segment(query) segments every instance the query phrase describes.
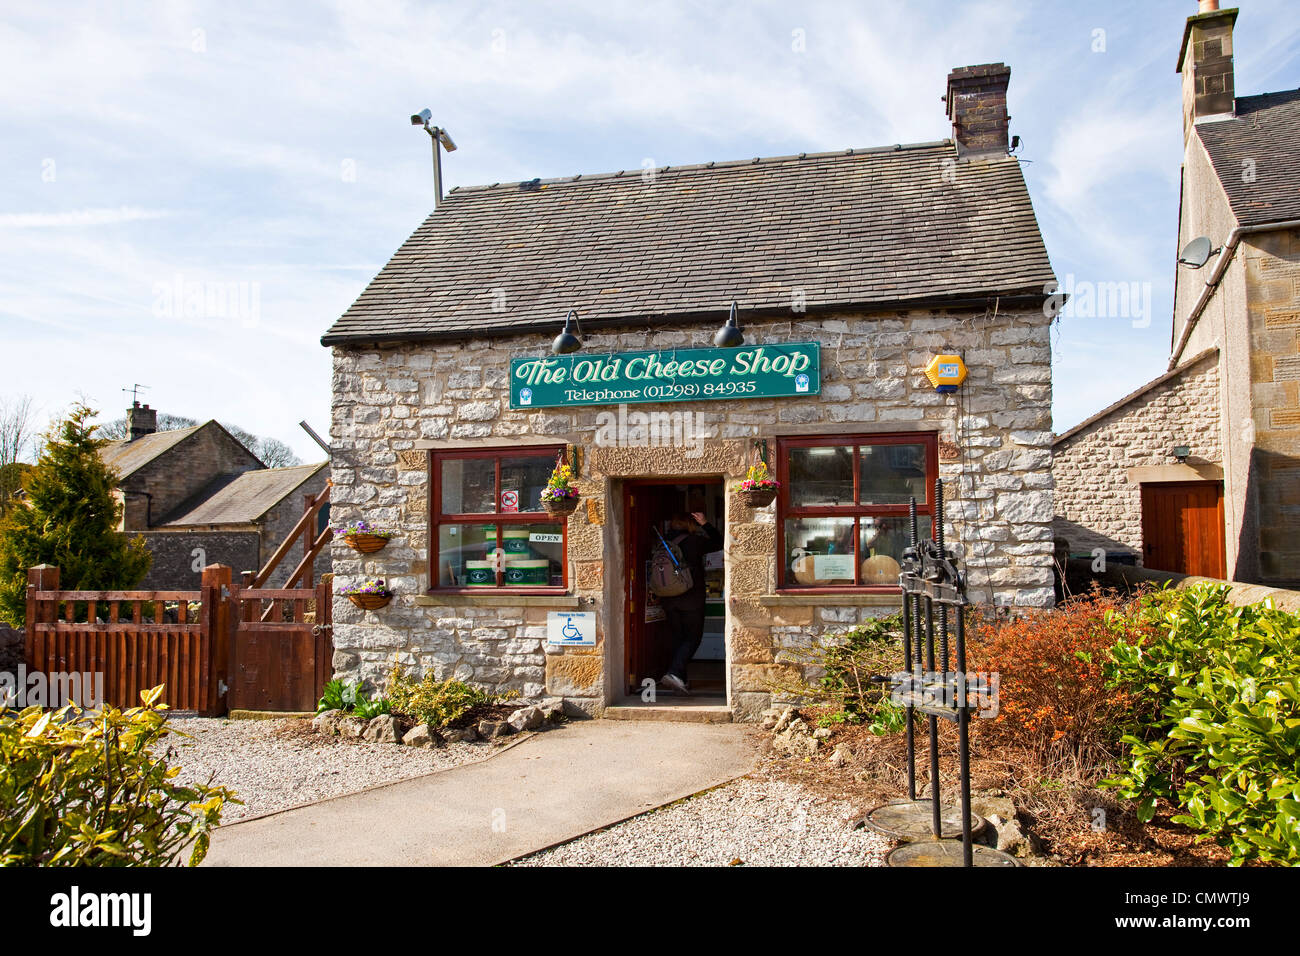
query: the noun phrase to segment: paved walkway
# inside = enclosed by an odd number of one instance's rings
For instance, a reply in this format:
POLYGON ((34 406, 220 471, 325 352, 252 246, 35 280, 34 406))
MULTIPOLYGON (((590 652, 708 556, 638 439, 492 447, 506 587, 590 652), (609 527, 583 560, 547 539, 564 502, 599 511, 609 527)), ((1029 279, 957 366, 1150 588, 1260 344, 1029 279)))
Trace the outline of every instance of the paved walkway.
POLYGON ((526 740, 487 760, 219 828, 204 865, 250 866, 267 865, 347 866, 352 865, 494 865, 581 835, 742 775, 753 769, 756 751, 751 728, 740 724, 698 724, 593 720, 570 723, 526 740))

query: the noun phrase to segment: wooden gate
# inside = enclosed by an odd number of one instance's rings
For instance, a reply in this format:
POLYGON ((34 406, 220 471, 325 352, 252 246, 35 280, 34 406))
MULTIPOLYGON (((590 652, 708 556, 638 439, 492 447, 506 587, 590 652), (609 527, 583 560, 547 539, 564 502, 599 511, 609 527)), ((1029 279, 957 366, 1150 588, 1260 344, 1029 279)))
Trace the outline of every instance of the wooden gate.
POLYGON ((231 637, 230 686, 227 705, 232 710, 313 712, 332 671, 332 575, 323 575, 316 587, 311 587, 314 560, 333 536, 329 526, 313 537, 319 514, 330 498, 330 482, 315 498, 307 502, 303 515, 258 573, 244 572, 242 584, 232 589, 230 600, 234 629, 231 637), (298 541, 302 547, 302 559, 289 574, 283 588, 270 589, 262 587, 298 541), (299 581, 309 586, 295 588, 299 581))
POLYGON ((1226 568, 1224 540, 1223 491, 1221 483, 1212 481, 1145 483, 1141 486, 1143 542, 1143 563, 1148 569, 1224 579, 1226 568))
MULTIPOLYGON (((265 589, 246 586, 233 588, 231 601, 235 626, 231 646, 231 676, 227 705, 232 710, 313 712, 332 671, 332 575, 323 575, 318 587, 302 589, 265 589)), ((248 573, 245 584, 251 584, 254 576, 248 573)))

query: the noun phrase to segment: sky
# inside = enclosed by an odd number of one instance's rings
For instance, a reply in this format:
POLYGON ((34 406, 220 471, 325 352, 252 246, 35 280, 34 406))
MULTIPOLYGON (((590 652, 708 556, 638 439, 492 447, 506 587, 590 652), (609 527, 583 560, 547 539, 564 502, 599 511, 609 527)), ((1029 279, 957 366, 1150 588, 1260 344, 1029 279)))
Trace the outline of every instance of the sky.
MULTIPOLYGON (((1004 0, 789 3, 425 3, 370 0, 347 2, 2 2, 0 24, 0 399, 31 395, 41 424, 82 398, 109 418, 120 417, 137 382, 142 400, 163 411, 200 420, 215 418, 288 442, 305 461, 324 457, 297 423, 328 431, 331 361, 318 339, 428 213, 433 199, 429 138, 408 117, 428 106, 460 148, 443 159, 445 187, 941 139, 951 134, 940 98, 952 67, 998 61, 1011 65, 1010 120, 1052 264, 1063 284, 1134 282, 1139 305, 1123 316, 1064 314, 1054 330, 1054 429, 1065 430, 1163 371, 1169 352, 1182 136, 1177 52, 1194 0, 1004 0)), ((1238 96, 1300 87, 1300 25, 1293 0, 1241 0, 1234 45, 1238 96)))

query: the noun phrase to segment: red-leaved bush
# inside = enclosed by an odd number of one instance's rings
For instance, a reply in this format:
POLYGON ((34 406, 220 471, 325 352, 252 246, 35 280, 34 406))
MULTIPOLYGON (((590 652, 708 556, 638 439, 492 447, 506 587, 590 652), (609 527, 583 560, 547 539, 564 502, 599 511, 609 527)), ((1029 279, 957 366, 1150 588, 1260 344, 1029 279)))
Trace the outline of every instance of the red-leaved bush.
POLYGON ((998 675, 998 707, 996 717, 974 720, 972 730, 986 755, 990 746, 1018 751, 1016 757, 1027 758, 1042 768, 1061 768, 1068 764, 1078 770, 1101 767, 1110 762, 1118 751, 1119 722, 1131 703, 1124 694, 1106 689, 1107 652, 1118 636, 1107 622, 1107 611, 1128 615, 1135 600, 1098 591, 1066 601, 1049 612, 1032 612, 1008 619, 975 618, 968 647, 968 670, 998 675))

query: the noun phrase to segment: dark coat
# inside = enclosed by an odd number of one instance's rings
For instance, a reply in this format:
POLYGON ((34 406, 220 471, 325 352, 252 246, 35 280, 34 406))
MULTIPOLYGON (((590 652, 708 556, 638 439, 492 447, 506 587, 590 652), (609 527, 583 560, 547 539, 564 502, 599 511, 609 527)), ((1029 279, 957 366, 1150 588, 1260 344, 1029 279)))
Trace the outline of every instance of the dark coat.
POLYGON ((699 531, 688 534, 678 542, 681 532, 673 532, 664 536, 666 541, 677 546, 681 552, 683 562, 690 571, 692 579, 692 588, 680 595, 660 598, 660 603, 695 604, 703 604, 706 596, 704 561, 706 555, 722 549, 724 541, 720 532, 712 524, 705 523, 699 531))

